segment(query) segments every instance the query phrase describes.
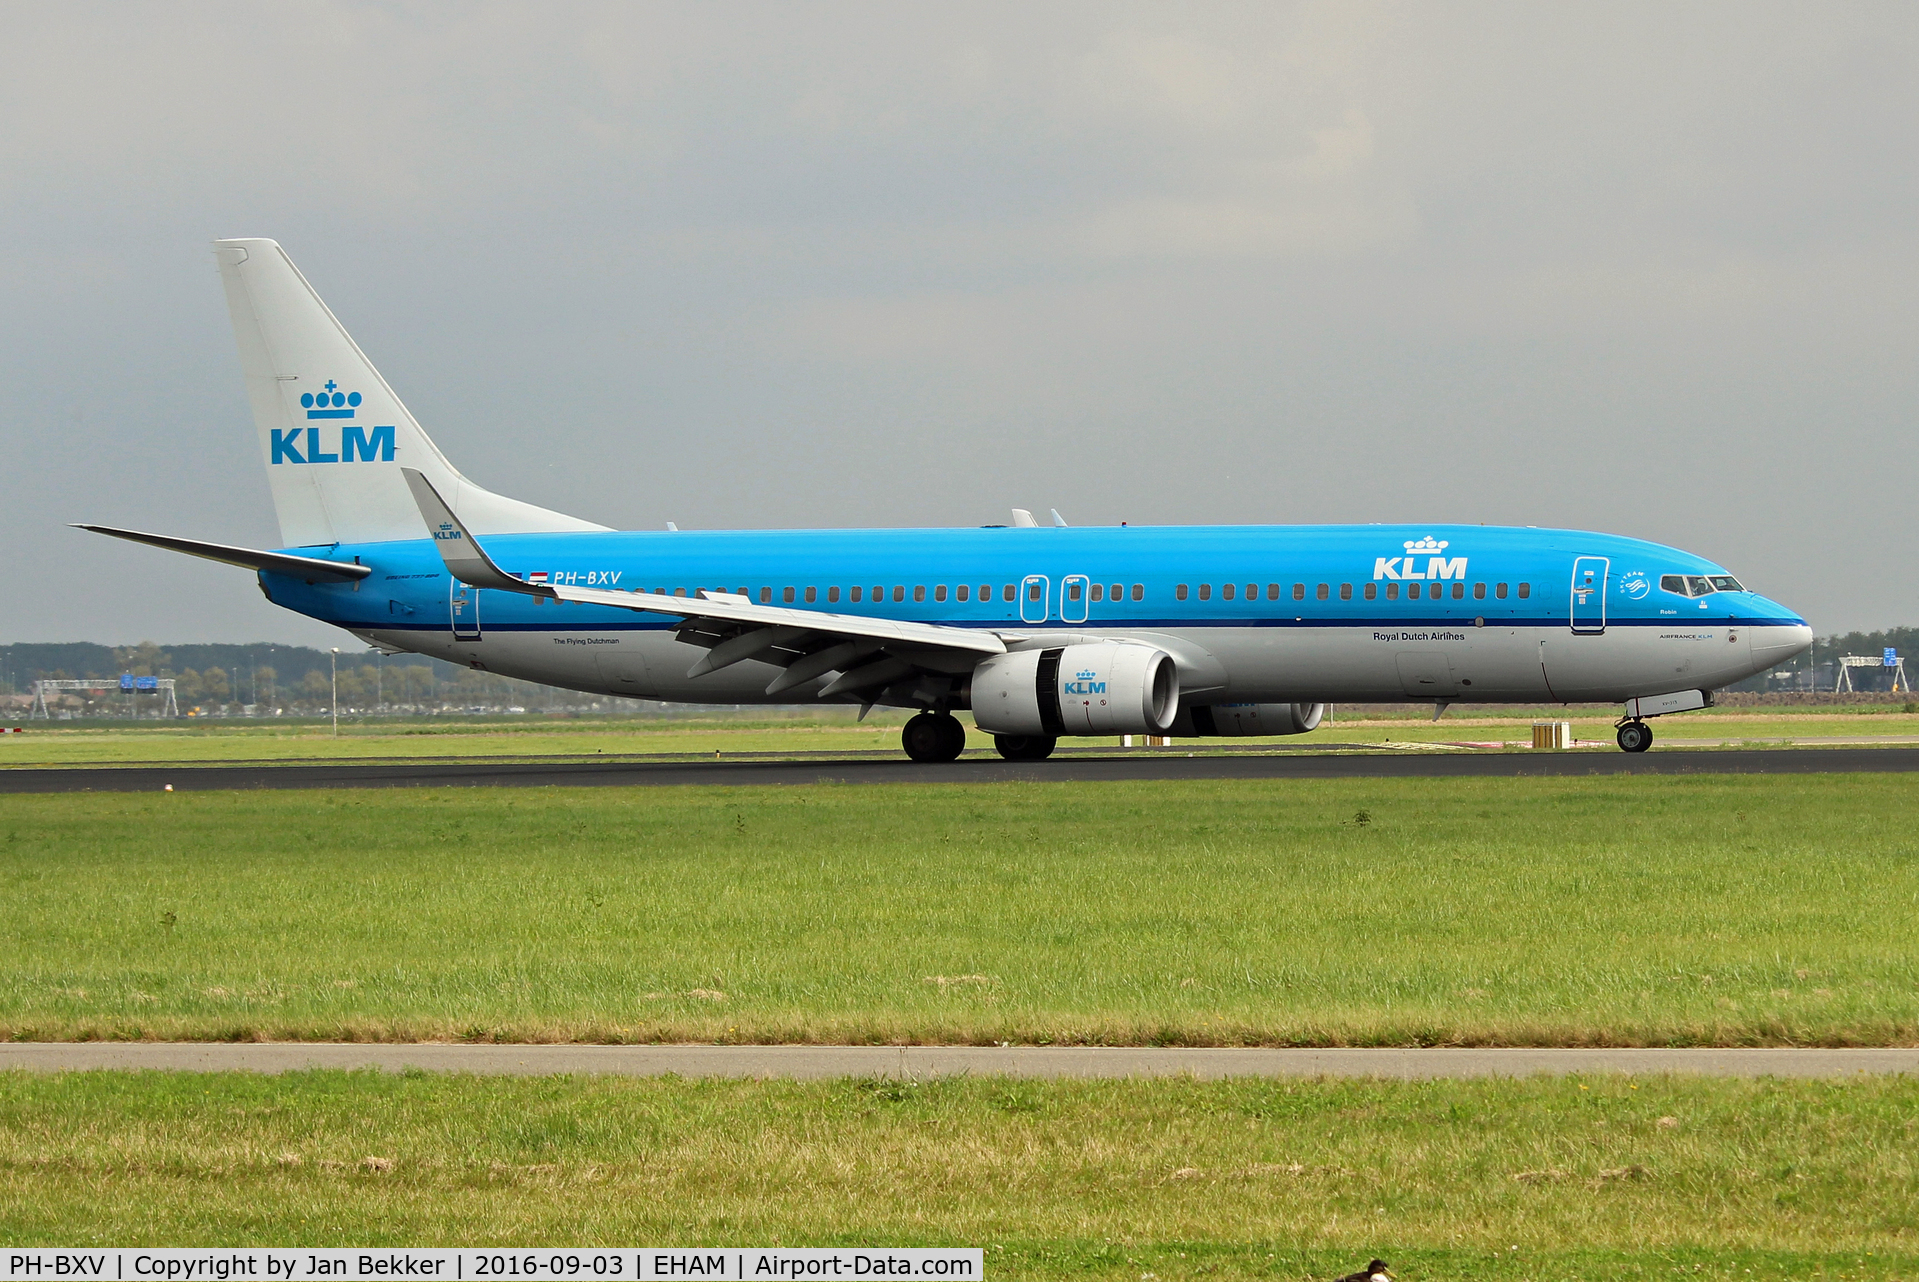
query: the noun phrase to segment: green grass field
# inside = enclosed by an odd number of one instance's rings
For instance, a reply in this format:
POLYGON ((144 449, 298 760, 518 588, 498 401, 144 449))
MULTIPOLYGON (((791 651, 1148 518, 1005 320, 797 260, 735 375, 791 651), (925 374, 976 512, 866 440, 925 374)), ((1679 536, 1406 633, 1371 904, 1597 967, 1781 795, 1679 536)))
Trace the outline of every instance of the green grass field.
POLYGON ((1911 1044, 1919 1040, 1919 817, 1910 776, 1829 776, 960 785, 735 789, 441 790, 23 795, 0 797, 0 1035, 20 1038, 108 1037, 1263 1044, 1911 1044))
MULTIPOLYGON (((299 719, 226 720, 131 723, 28 723, 25 734, 0 736, 0 770, 10 766, 259 760, 404 759, 428 757, 677 756, 873 753, 898 754, 902 712, 880 710, 860 724, 850 709, 807 709, 785 717, 684 719, 524 717, 368 718, 343 720, 336 738, 328 722, 299 719)), ((1569 719, 1576 737, 1611 748, 1617 709, 1608 707, 1498 709, 1496 716, 1457 706, 1436 723, 1415 707, 1402 716, 1354 715, 1335 709, 1332 722, 1311 734, 1275 739, 1181 740, 1176 751, 1242 751, 1276 747, 1311 750, 1318 745, 1485 742, 1529 743, 1533 719, 1569 719)), ((1661 719, 1655 726, 1661 743, 1788 742, 1837 738, 1894 741, 1919 737, 1919 712, 1905 712, 1902 705, 1874 704, 1845 707, 1727 708, 1661 719)), ((1067 739, 1063 749, 1112 748, 1116 739, 1067 739)), ((973 730, 968 745, 977 752, 991 752, 990 738, 973 730)))
POLYGON ((1911 1278, 1919 1267, 1919 1083, 1895 1078, 1834 1083, 1602 1077, 1495 1082, 1021 1082, 991 1079, 812 1083, 297 1074, 288 1076, 94 1073, 39 1076, 0 1073, 0 1242, 8 1244, 952 1244, 984 1247, 990 1277, 1335 1277, 1379 1253, 1406 1279, 1911 1278))

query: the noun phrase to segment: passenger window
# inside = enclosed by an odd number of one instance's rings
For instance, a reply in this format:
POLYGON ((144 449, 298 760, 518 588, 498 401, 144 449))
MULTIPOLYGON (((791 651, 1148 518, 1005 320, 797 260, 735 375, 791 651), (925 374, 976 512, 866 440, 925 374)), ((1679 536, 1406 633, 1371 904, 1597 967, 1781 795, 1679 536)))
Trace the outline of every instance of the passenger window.
POLYGON ((960 602, 967 602, 970 597, 970 585, 962 584, 957 586, 955 590, 956 596, 956 600, 960 602))
POLYGON ((1003 586, 1003 599, 1007 602, 1012 602, 1017 599, 1016 586, 1010 583, 1003 586))
POLYGON ((1118 583, 1111 584, 1109 595, 1111 601, 1118 601, 1122 600, 1123 594, 1123 585, 1118 583))
POLYGON ((1136 602, 1143 600, 1144 594, 1144 589, 1143 584, 1136 584, 1131 587, 1131 599, 1136 602))
POLYGON ((1177 584, 1175 590, 1175 594, 1176 600, 1183 601, 1187 600, 1189 591, 1187 584, 1177 584))
POLYGON ((683 598, 687 596, 687 589, 683 586, 672 589, 672 596, 683 598))
POLYGON ((904 601, 905 591, 903 585, 894 585, 892 592, 892 600, 896 603, 904 601))
POLYGON ((883 585, 874 585, 872 592, 872 599, 874 603, 880 603, 884 601, 885 597, 885 589, 883 585))
POLYGON ((1294 583, 1292 593, 1293 599, 1297 601, 1305 599, 1305 585, 1301 583, 1294 583))
POLYGON ((1352 598, 1352 585, 1349 583, 1344 583, 1340 585, 1340 600, 1349 602, 1352 598))
POLYGON ((1038 581, 1032 581, 1027 586, 1028 601, 1037 602, 1043 600, 1045 588, 1044 584, 1038 581))
POLYGON ((944 602, 947 598, 947 589, 946 585, 936 585, 934 592, 934 600, 937 602, 944 602))
POLYGON ((1463 599, 1465 595, 1465 584, 1462 582, 1456 582, 1452 584, 1451 595, 1453 599, 1458 600, 1463 599))
POLYGON ((1198 586, 1198 595, 1200 600, 1204 601, 1210 599, 1212 589, 1210 584, 1203 583, 1198 586))
POLYGON ((1222 586, 1222 598, 1225 600, 1234 600, 1236 595, 1236 585, 1232 583, 1227 583, 1222 586))
POLYGON ((1486 584, 1483 582, 1476 582, 1473 588, 1473 595, 1475 599, 1484 599, 1486 596, 1486 584))
POLYGON ((1422 594, 1420 583, 1412 583, 1407 586, 1407 593, 1408 599, 1420 599, 1422 594))
POLYGON ((1082 585, 1079 581, 1075 580, 1066 584, 1068 601, 1078 602, 1082 595, 1082 585))
POLYGON ((1377 583, 1368 583, 1364 585, 1363 591, 1364 599, 1369 600, 1374 600, 1377 595, 1377 583))
POLYGON ((1322 583, 1316 587, 1316 598, 1323 601, 1329 599, 1330 594, 1329 585, 1322 583))
POLYGON ((1386 586, 1386 599, 1390 601, 1399 599, 1399 585, 1394 582, 1388 582, 1386 586))
MULTIPOLYGON (((990 584, 983 584, 979 586, 978 599, 982 602, 987 602, 992 600, 993 593, 990 584)), ((1011 600, 1010 596, 1006 599, 1011 600)))
POLYGON ((863 588, 857 585, 850 588, 850 601, 856 603, 861 602, 863 594, 863 588))
POLYGON ((832 586, 828 588, 827 599, 829 603, 838 603, 840 599, 840 588, 837 586, 832 586))
POLYGON ((1090 589, 1090 599, 1094 602, 1101 602, 1104 598, 1104 584, 1094 583, 1090 589))
POLYGON ((759 594, 760 603, 771 603, 771 590, 770 586, 761 586, 759 594))
POLYGON ((1268 583, 1266 594, 1268 600, 1279 600, 1281 595, 1281 586, 1277 583, 1268 583))
POLYGON ((1495 585, 1495 596, 1500 599, 1505 599, 1508 594, 1508 585, 1502 582, 1495 585))
POLYGON ((912 598, 914 602, 919 603, 926 601, 926 589, 924 585, 915 585, 912 598))
POLYGON ((782 592, 782 600, 786 603, 793 603, 795 600, 795 588, 792 586, 785 586, 782 592))
POLYGON ((816 602, 817 598, 817 589, 813 586, 808 586, 805 590, 804 599, 808 604, 816 602))
POLYGON ((1530 595, 1530 584, 1523 582, 1518 585, 1518 590, 1517 594, 1519 599, 1527 599, 1530 595))

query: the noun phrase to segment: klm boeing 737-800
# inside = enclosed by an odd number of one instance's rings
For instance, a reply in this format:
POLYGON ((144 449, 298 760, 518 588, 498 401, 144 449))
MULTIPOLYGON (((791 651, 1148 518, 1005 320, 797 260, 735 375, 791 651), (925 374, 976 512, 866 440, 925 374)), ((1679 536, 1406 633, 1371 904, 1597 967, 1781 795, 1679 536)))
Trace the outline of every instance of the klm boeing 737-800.
POLYGON ((249 568, 273 603, 340 627, 388 653, 413 652, 527 680, 613 696, 724 704, 823 701, 919 709, 902 734, 908 756, 950 761, 966 742, 954 712, 966 709, 1008 759, 1042 760, 1064 735, 1255 736, 1311 732, 1330 702, 1499 702, 1622 701, 1617 741, 1628 752, 1651 744, 1650 717, 1709 706, 1713 691, 1802 653, 1812 640, 1805 621, 1699 556, 1640 540, 1571 530, 1431 525, 1066 528, 1062 521, 964 529, 622 532, 495 494, 464 478, 438 449, 276 242, 249 238, 214 243, 284 547, 266 551, 93 525, 83 528, 249 568))

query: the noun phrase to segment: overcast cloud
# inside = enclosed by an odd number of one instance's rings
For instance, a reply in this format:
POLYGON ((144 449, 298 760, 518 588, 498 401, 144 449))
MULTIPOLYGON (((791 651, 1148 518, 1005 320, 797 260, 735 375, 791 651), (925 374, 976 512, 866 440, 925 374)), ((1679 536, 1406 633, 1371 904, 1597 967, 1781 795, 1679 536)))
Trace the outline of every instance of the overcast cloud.
POLYGON ((1911 565, 1919 396, 1919 11, 1908 5, 577 5, 310 4, 0 6, 0 446, 0 640, 354 642, 264 603, 246 574, 65 529, 81 519, 267 547, 278 540, 208 241, 220 235, 278 238, 445 451, 476 481, 617 527, 977 524, 1054 506, 1076 523, 1436 521, 1572 525, 1654 538, 1709 555, 1829 631, 1919 622, 1911 565))

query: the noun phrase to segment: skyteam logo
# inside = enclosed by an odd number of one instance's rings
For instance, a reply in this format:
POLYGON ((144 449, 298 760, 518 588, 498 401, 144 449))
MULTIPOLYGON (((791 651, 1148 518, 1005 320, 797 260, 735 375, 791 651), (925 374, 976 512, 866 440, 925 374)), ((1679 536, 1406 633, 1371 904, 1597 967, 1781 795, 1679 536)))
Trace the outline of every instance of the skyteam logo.
POLYGON ((1646 575, 1640 572, 1633 572, 1621 579, 1620 588, 1625 596, 1633 600, 1645 599, 1650 591, 1650 583, 1646 575))
POLYGON ((1429 580, 1466 579, 1468 558, 1444 556, 1450 542, 1427 536, 1417 541, 1403 542, 1404 556, 1376 559, 1373 580, 1429 580), (1423 560, 1425 567, 1423 573, 1419 567, 1423 560))
MULTIPOLYGON (((332 429, 314 426, 270 430, 270 465, 354 462, 394 462, 396 450, 395 426, 383 425, 367 428, 351 422, 332 429)), ((300 404, 307 420, 352 420, 363 400, 361 392, 342 392, 331 378, 319 392, 301 393, 300 404)))
POLYGON ((1062 694, 1071 695, 1087 695, 1106 694, 1108 683, 1097 679, 1097 672, 1093 670, 1083 670, 1076 673, 1074 679, 1062 683, 1062 694))

